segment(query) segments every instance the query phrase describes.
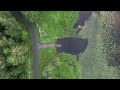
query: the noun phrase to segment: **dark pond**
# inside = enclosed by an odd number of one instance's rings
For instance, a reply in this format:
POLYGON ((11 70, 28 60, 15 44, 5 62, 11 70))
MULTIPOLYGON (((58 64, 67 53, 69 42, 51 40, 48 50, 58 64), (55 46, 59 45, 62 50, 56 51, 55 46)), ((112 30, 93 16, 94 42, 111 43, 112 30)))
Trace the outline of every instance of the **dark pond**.
POLYGON ((94 12, 98 14, 99 15, 100 15, 100 11, 80 11, 79 16, 77 22, 74 24, 73 28, 75 29, 79 26, 78 25, 84 26, 86 20, 90 19, 89 18, 92 14, 92 12, 94 12))
POLYGON ((84 52, 88 44, 88 39, 77 38, 73 37, 67 37, 69 38, 65 38, 57 39, 56 44, 61 44, 61 47, 56 48, 57 53, 61 53, 64 52, 69 54, 76 55, 82 52, 84 52))
POLYGON ((84 25, 86 20, 88 20, 88 19, 92 13, 92 11, 80 11, 80 14, 77 21, 74 25, 73 27, 75 30, 78 26, 79 25, 83 26, 84 25))

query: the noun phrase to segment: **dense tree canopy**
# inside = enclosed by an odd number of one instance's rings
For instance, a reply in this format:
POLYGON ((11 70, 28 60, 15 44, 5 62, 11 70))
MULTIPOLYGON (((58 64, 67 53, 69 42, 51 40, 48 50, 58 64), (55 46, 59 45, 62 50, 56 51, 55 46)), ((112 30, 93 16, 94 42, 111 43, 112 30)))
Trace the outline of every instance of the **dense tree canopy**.
POLYGON ((25 70, 28 69, 28 63, 30 59, 29 52, 30 48, 29 50, 29 46, 28 44, 30 43, 29 36, 27 32, 21 25, 16 22, 14 18, 10 15, 10 13, 6 11, 6 12, 4 11, 2 12, 0 12, 0 25, 1 23, 0 28, 1 28, 0 33, 0 38, 1 36, 0 41, 0 76, 1 80, 3 78, 9 78, 7 79, 14 78, 28 78, 28 71, 25 70))

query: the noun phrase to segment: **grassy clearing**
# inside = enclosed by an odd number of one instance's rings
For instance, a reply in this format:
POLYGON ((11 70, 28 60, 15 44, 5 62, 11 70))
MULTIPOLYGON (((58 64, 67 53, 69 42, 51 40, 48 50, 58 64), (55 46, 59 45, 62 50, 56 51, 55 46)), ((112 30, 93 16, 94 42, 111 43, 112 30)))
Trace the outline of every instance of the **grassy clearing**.
MULTIPOLYGON (((62 38, 66 37, 73 36, 74 31, 73 29, 73 25, 76 21, 77 19, 77 15, 78 15, 76 11, 76 13, 71 11, 72 12, 66 12, 62 11, 64 12, 59 11, 57 12, 52 11, 50 12, 40 12, 39 16, 40 16, 42 20, 40 21, 42 22, 37 23, 37 29, 39 33, 39 36, 37 33, 38 43, 53 43, 55 42, 57 38, 62 38)), ((49 68, 51 68, 52 71, 49 71, 51 72, 54 72, 54 70, 52 70, 52 67, 53 67, 57 68, 55 69, 55 74, 56 72, 58 76, 59 76, 58 73, 61 74, 62 74, 61 72, 65 73, 63 75, 63 76, 57 77, 56 78, 63 78, 67 78, 67 77, 63 77, 66 75, 71 74, 68 77, 68 78, 72 77, 74 78, 75 77, 73 71, 70 71, 74 68, 70 68, 66 74, 65 71, 66 70, 61 71, 58 70, 60 69, 56 67, 55 66, 53 62, 56 58, 60 58, 61 56, 59 57, 56 53, 55 49, 49 48, 47 49, 40 49, 39 52, 39 78, 47 78, 43 76, 42 72, 47 69, 45 69, 45 68, 49 67, 50 64, 54 65, 49 68)), ((65 63, 61 61, 62 59, 64 62, 65 59, 66 58, 61 58, 60 60, 61 63, 65 63)), ((49 78, 55 78, 52 73, 49 78)), ((75 57, 70 55, 69 55, 66 57, 75 57)), ((66 56, 64 55, 66 54, 62 54, 62 57, 66 56)), ((68 66, 65 66, 64 70, 65 68, 67 69, 68 66)), ((62 64, 60 66, 62 69, 62 64)), ((78 73, 80 70, 79 68, 78 73)), ((50 72, 47 70, 48 72, 49 73, 50 72)), ((74 59, 76 58, 71 58, 74 59)), ((73 63, 75 63, 74 61, 73 63)), ((64 64, 66 65, 68 64, 64 64)), ((78 65, 77 67, 79 67, 78 65)))

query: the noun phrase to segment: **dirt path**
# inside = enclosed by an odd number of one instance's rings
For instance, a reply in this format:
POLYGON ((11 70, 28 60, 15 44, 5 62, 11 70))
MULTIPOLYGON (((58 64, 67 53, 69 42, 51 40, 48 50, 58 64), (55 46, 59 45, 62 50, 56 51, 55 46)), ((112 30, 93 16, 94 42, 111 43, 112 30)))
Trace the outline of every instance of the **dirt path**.
POLYGON ((26 20, 25 16, 19 11, 10 11, 10 13, 14 16, 17 21, 24 25, 30 34, 31 36, 33 51, 32 49, 33 53, 33 67, 34 71, 33 69, 34 74, 33 78, 36 79, 38 79, 38 53, 37 42, 36 35, 37 37, 34 26, 27 18, 26 20))

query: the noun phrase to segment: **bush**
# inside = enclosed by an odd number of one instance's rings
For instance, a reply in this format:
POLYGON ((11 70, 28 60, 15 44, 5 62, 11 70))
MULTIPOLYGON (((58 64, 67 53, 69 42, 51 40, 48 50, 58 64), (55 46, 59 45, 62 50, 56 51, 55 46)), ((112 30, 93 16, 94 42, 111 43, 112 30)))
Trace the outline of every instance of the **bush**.
POLYGON ((49 79, 78 79, 82 77, 80 77, 81 75, 80 67, 76 60, 76 57, 74 56, 72 56, 68 54, 62 53, 63 54, 59 54, 58 57, 55 57, 54 60, 49 63, 48 64, 45 68, 42 73, 43 77, 49 79))

